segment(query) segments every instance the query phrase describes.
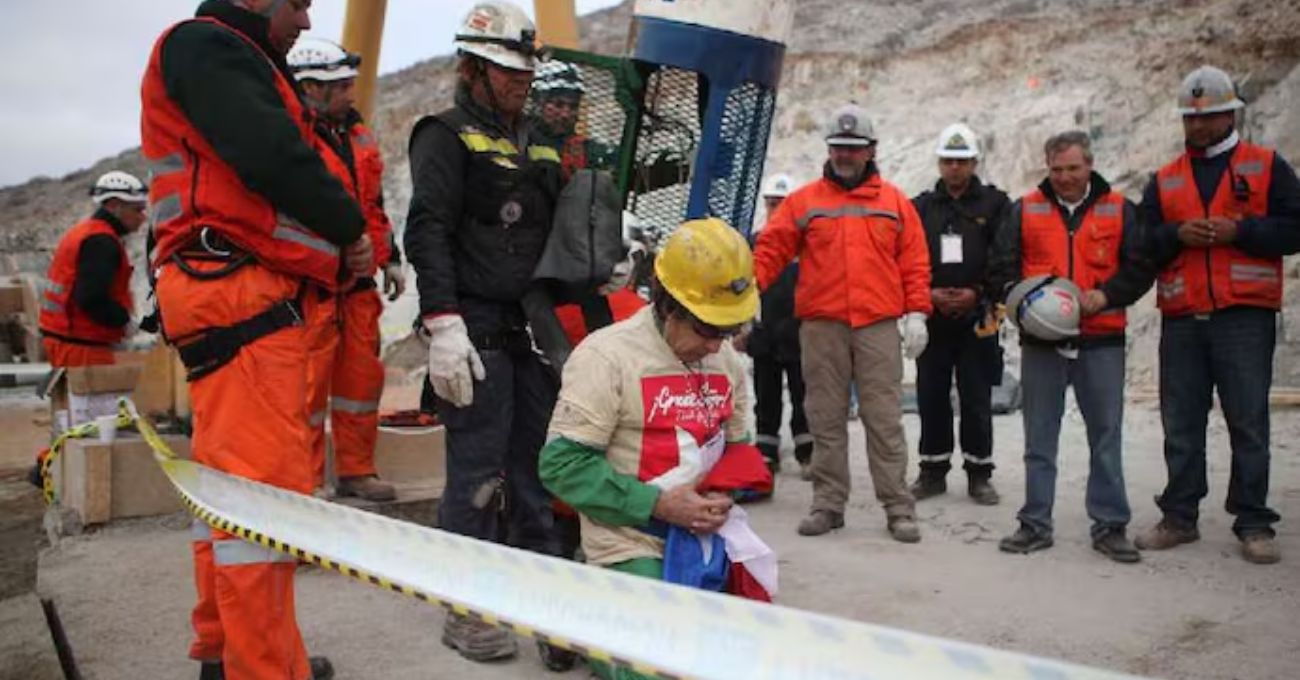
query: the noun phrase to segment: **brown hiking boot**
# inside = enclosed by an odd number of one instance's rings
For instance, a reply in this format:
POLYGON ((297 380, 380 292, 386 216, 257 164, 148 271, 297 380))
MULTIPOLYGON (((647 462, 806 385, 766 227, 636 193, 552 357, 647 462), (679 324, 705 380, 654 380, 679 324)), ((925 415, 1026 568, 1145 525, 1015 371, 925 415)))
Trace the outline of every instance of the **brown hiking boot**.
POLYGON ((1163 519, 1152 528, 1138 535, 1134 542, 1138 549, 1154 551, 1170 549, 1179 545, 1196 541, 1200 538, 1199 532, 1196 527, 1186 528, 1180 528, 1167 520, 1163 519))
POLYGON ((889 533, 895 540, 905 543, 915 543, 921 540, 919 526, 911 516, 896 516, 888 519, 887 526, 889 533))
POLYGON ((446 619, 442 636, 443 644, 458 651, 461 656, 472 661, 480 662, 513 657, 517 652, 517 643, 512 633, 481 620, 449 612, 446 619))
POLYGON ((1245 536, 1241 541, 1241 547, 1242 557, 1247 561, 1254 564, 1273 564, 1280 561, 1280 551, 1273 537, 1265 533, 1257 533, 1245 536))
POLYGON ((374 475, 365 475, 350 477, 340 477, 336 491, 336 494, 341 497, 352 496, 371 501, 391 501, 396 499, 396 493, 392 484, 381 481, 374 475))
POLYGON ((801 521, 798 528, 798 534, 805 536, 815 536, 827 533, 833 529, 843 528, 844 524, 843 514, 826 510, 813 510, 810 515, 801 521))

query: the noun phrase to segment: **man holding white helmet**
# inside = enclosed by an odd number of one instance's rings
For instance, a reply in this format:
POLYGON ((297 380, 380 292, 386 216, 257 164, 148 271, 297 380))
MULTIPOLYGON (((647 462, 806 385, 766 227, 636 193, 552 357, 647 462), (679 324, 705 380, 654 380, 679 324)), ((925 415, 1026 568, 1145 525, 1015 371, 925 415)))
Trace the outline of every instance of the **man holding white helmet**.
POLYGON ((943 129, 936 146, 940 178, 933 189, 912 199, 925 227, 930 254, 931 296, 936 312, 929 318, 929 342, 917 361, 916 389, 921 428, 919 448, 920 474, 910 491, 919 500, 945 493, 954 448, 952 404, 949 398, 955 372, 961 412, 959 441, 968 481, 968 495, 979 505, 997 505, 1000 498, 991 483, 993 442, 991 390, 1001 380, 1002 354, 998 339, 998 315, 986 285, 990 249, 1011 205, 1006 193, 994 186, 984 184, 976 174, 980 155, 979 139, 969 127, 958 122, 943 129))
MULTIPOLYGON (((416 122, 410 141, 412 193, 404 239, 406 253, 416 272, 422 325, 429 338, 429 380, 436 394, 438 415, 447 427, 447 484, 439 510, 439 524, 444 530, 551 554, 558 553, 548 493, 541 487, 537 465, 558 386, 534 347, 521 303, 550 232, 553 212, 561 184, 559 156, 553 148, 536 143, 524 115, 535 64, 535 28, 519 7, 499 0, 477 3, 465 17, 456 35, 458 81, 454 107, 416 122), (503 514, 509 526, 498 525, 503 514)), ((482 621, 450 613, 442 640, 467 658, 480 661, 511 656, 517 652, 512 634, 482 621)))
POLYGON ((127 337, 132 329, 133 300, 130 285, 133 269, 122 239, 137 231, 145 221, 147 189, 134 175, 114 170, 99 176, 90 193, 96 209, 91 217, 79 223, 63 236, 55 250, 40 297, 39 325, 47 358, 53 367, 67 367, 114 363, 113 346, 127 337))
POLYGON ((399 253, 394 246, 391 225, 383 208, 383 163, 377 143, 354 106, 354 85, 360 58, 325 38, 301 38, 287 54, 288 64, 316 116, 318 132, 338 154, 356 180, 356 192, 366 218, 366 231, 373 246, 373 263, 362 276, 335 297, 333 311, 314 325, 310 382, 311 386, 310 420, 314 431, 313 460, 318 485, 323 482, 325 458, 325 423, 328 413, 334 444, 334 461, 338 479, 337 494, 381 502, 395 499, 394 486, 378 479, 373 459, 378 432, 378 406, 384 383, 384 369, 378 354, 380 343, 379 320, 383 307, 372 272, 382 267, 390 299, 395 299, 405 288, 399 253))
POLYGON ((1072 385, 1086 428, 1090 452, 1090 470, 1086 496, 1093 548, 1117 562, 1134 563, 1141 558, 1125 534, 1131 516, 1122 470, 1122 429, 1125 370, 1125 307, 1139 299, 1152 285, 1153 273, 1141 258, 1141 239, 1135 206, 1094 171, 1090 140, 1085 132, 1071 131, 1052 136, 1044 146, 1049 177, 1014 204, 996 240, 990 278, 991 290, 1001 292, 1020 282, 1007 298, 1009 317, 1021 328, 1026 480, 1025 502, 1018 514, 1020 528, 999 543, 1004 552, 1027 553, 1051 547, 1060 428, 1067 386, 1072 385))
MULTIPOLYGON (((788 265, 761 295, 762 312, 751 333, 743 341, 744 349, 753 359, 757 444, 773 473, 780 470, 781 421, 784 404, 783 379, 790 394, 791 410, 789 423, 795 446, 794 454, 803 478, 810 481, 813 438, 809 431, 804 409, 805 387, 801 366, 799 335, 800 323, 795 314, 795 294, 799 273, 798 261, 788 265)), ((784 173, 771 176, 764 182, 761 195, 768 218, 772 216, 794 187, 793 179, 784 173)))
POLYGON ((929 257, 923 226, 908 196, 880 177, 875 160, 877 138, 865 110, 853 103, 835 110, 828 118, 824 137, 829 151, 822 177, 793 191, 770 217, 758 238, 755 253, 757 280, 765 291, 797 255, 802 266, 796 290, 795 312, 801 323, 802 366, 807 392, 805 407, 815 443, 811 466, 814 496, 811 512, 799 525, 800 535, 820 535, 842 526, 850 487, 847 424, 850 384, 856 384, 861 401, 859 412, 867 434, 867 453, 876 496, 885 509, 890 536, 903 543, 920 541, 913 500, 906 483, 907 448, 901 420, 902 359, 918 357, 927 343, 926 319, 932 310, 929 257))
POLYGON ((1266 565, 1280 560, 1272 526, 1280 516, 1267 505, 1270 461, 1269 393, 1276 336, 1276 313, 1281 307, 1283 291, 1282 257, 1300 251, 1300 184, 1292 167, 1273 150, 1241 140, 1235 128, 1237 112, 1245 106, 1227 72, 1205 65, 1185 77, 1178 98, 1187 150, 1154 176, 1144 192, 1142 208, 1149 232, 1150 255, 1160 269, 1158 303, 1163 315, 1160 351, 1160 393, 1168 484, 1157 500, 1163 519, 1136 539, 1142 550, 1162 550, 1198 540, 1199 501, 1208 494, 1206 474, 1206 428, 1213 392, 1217 392, 1231 440, 1232 458, 1226 510, 1235 516, 1233 531, 1240 541, 1243 559, 1266 565))

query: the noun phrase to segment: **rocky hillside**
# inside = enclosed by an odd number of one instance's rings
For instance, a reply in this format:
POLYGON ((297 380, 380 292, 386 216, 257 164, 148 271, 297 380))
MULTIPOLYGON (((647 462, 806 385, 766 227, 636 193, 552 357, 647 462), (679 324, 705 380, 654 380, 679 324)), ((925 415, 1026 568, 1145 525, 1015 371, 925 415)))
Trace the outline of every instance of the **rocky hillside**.
MULTIPOLYGON (((1042 178, 1042 141, 1051 134, 1069 128, 1087 129, 1094 137, 1099 170, 1135 198, 1147 175, 1179 150, 1181 135, 1172 102, 1182 75, 1203 62, 1221 65, 1239 79, 1250 104, 1245 131, 1252 139, 1278 147, 1289 160, 1300 158, 1300 0, 886 0, 882 1, 800 0, 781 90, 768 167, 807 179, 818 173, 824 150, 817 131, 824 114, 846 99, 857 99, 871 110, 881 142, 880 159, 884 174, 913 193, 934 182, 933 138, 946 124, 963 119, 984 136, 987 153, 981 175, 1013 193, 1024 191, 1042 178)), ((61 231, 85 211, 84 191, 94 176, 112 166, 139 171, 138 152, 130 151, 57 180, 42 179, 0 191, 0 251, 13 255, 10 266, 38 270, 61 231)), ((453 61, 442 56, 382 78, 375 122, 390 171, 385 181, 394 223, 402 224, 410 189, 405 147, 410 126, 421 115, 443 108, 451 98, 453 61)), ((624 52, 632 2, 583 18, 584 49, 610 54, 624 52)), ((1136 314, 1137 344, 1150 343, 1156 319, 1149 311, 1136 314)), ((389 312, 395 329, 409 313, 410 300, 389 312)), ((1150 361, 1134 365, 1135 380, 1150 379, 1150 361)), ((1300 322, 1288 336, 1300 341, 1300 322)))

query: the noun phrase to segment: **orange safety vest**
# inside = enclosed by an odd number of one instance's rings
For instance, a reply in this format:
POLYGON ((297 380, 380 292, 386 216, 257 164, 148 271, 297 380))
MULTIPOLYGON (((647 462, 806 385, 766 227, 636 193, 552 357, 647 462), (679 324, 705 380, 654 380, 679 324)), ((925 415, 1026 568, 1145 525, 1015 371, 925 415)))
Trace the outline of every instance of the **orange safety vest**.
MULTIPOLYGON (((1112 191, 1101 196, 1088 208, 1076 232, 1070 233, 1057 203, 1038 189, 1021 199, 1021 278, 1047 274, 1070 279, 1084 291, 1097 288, 1115 274, 1120 268, 1120 249, 1123 237, 1125 200, 1122 194, 1112 191)), ((1123 333, 1126 327, 1126 312, 1123 308, 1107 310, 1081 320, 1081 336, 1103 336, 1123 333)))
POLYGON ((362 122, 350 126, 348 133, 352 144, 357 180, 357 191, 366 219, 366 232, 371 238, 377 268, 384 266, 391 258, 391 224, 383 208, 382 194, 383 190, 382 180, 384 167, 380 149, 372 132, 362 122))
MULTIPOLYGON (((1281 258, 1258 258, 1247 255, 1233 245, 1226 244, 1205 248, 1185 248, 1158 276, 1158 305, 1164 315, 1173 316, 1208 313, 1231 306, 1244 305, 1280 310, 1283 291, 1281 258)), ((1157 182, 1161 210, 1165 222, 1174 224, 1216 216, 1236 220, 1267 215, 1274 151, 1241 141, 1232 152, 1226 177, 1222 178, 1209 207, 1204 206, 1195 179, 1190 156, 1186 153, 1157 172, 1157 182)))
MULTIPOLYGON (((159 265, 194 242, 203 228, 209 228, 256 257, 261 264, 273 270, 304 277, 334 289, 339 268, 339 248, 278 210, 267 199, 246 187, 235 171, 216 152, 167 93, 161 72, 161 47, 180 22, 163 33, 154 46, 142 85, 142 150, 150 169, 150 218, 156 243, 154 265, 159 265)), ((293 87, 267 56, 275 87, 305 143, 321 153, 332 174, 350 186, 349 172, 335 154, 323 152, 328 147, 313 131, 313 116, 306 110, 293 87)), ((260 47, 240 32, 209 16, 186 21, 202 21, 221 26, 265 56, 260 47)))
POLYGON ((57 337, 86 343, 110 345, 123 340, 125 328, 104 326, 88 317, 72 300, 73 289, 77 278, 77 267, 80 250, 86 239, 96 235, 111 235, 119 248, 120 262, 109 292, 110 298, 129 311, 134 310, 130 284, 133 269, 119 236, 111 224, 100 219, 90 218, 76 225, 61 239, 54 253, 40 297, 39 327, 42 331, 57 337))

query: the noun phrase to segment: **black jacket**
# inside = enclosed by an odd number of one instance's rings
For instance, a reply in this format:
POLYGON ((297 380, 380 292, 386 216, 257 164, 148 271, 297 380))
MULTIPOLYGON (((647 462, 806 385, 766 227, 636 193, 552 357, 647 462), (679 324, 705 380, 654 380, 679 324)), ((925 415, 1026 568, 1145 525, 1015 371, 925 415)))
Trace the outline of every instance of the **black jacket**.
POLYGON ((529 159, 527 126, 513 134, 492 113, 474 102, 464 87, 460 87, 454 108, 416 122, 410 141, 412 192, 404 238, 406 256, 416 272, 421 315, 459 311, 472 332, 495 332, 503 324, 522 324, 518 304, 527 290, 550 231, 555 203, 560 189, 559 163, 529 159), (471 152, 459 135, 476 135, 512 143, 518 153, 471 152))
POLYGON ((795 262, 787 266, 780 275, 761 295, 762 317, 755 325, 746 345, 747 353, 756 358, 768 358, 783 363, 796 363, 800 361, 801 346, 799 341, 800 321, 795 315, 795 291, 798 279, 799 263, 795 262))
POLYGON ((355 242, 363 234, 365 221, 360 208, 341 182, 331 175, 317 152, 304 142, 275 85, 271 68, 278 69, 291 83, 295 82, 283 59, 268 43, 269 20, 223 0, 206 0, 199 8, 195 16, 217 18, 261 46, 260 52, 229 31, 205 22, 187 22, 174 29, 161 46, 161 71, 167 93, 223 161, 229 165, 248 188, 269 200, 276 208, 336 245, 344 246, 355 242))
MULTIPOLYGON (((1272 164, 1267 216, 1247 218, 1240 222, 1237 240, 1232 244, 1247 255, 1260 258, 1279 257, 1300 252, 1300 183, 1293 168, 1276 152, 1272 164)), ((1145 188, 1140 211, 1147 228, 1146 253, 1156 267, 1162 269, 1170 264, 1184 248, 1177 234, 1179 224, 1166 223, 1161 207, 1157 180, 1154 174, 1145 188)), ((1226 172, 1231 155, 1231 149, 1211 158, 1193 157, 1191 161, 1198 190, 1203 204, 1209 205, 1226 172)))
POLYGON ((924 192, 912 200, 923 223, 930 252, 931 288, 973 288, 982 295, 987 283, 989 254, 993 246, 997 232, 1007 217, 1011 203, 1006 193, 994 186, 983 184, 978 177, 972 177, 970 185, 962 195, 954 200, 941 179, 934 189, 924 192), (956 234, 962 237, 962 263, 941 263, 941 241, 944 234, 956 234))
POLYGON ((104 234, 95 234, 84 239, 78 252, 76 276, 71 295, 73 301, 81 311, 98 324, 110 327, 124 327, 131 321, 129 311, 111 298, 112 283, 123 263, 121 239, 126 233, 126 227, 105 209, 99 208, 92 217, 111 224, 118 236, 114 237, 104 234))
MULTIPOLYGON (((1156 271, 1149 258, 1145 257, 1143 231, 1137 216, 1136 206, 1126 199, 1124 203, 1123 226, 1120 248, 1120 267, 1116 274, 1099 286, 1106 295, 1110 308, 1123 308, 1135 303, 1153 285, 1156 271)), ((996 237, 990 268, 989 283, 990 295, 998 302, 1003 302, 1011 287, 1021 279, 1021 244, 1022 200, 1017 200, 1010 208, 1008 218, 996 237)), ((1091 178, 1091 192, 1071 217, 1057 200, 1049 181, 1045 179, 1038 187, 1060 212, 1070 234, 1077 232, 1087 211, 1101 196, 1113 191, 1108 182, 1095 171, 1091 178)), ((1086 338, 1080 343, 1117 340, 1122 341, 1123 333, 1110 338, 1086 338)))

